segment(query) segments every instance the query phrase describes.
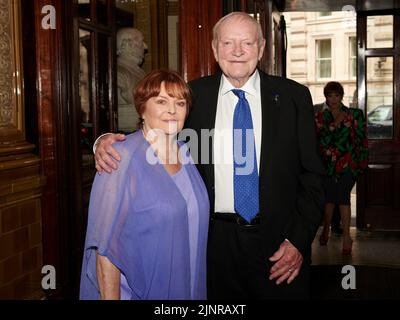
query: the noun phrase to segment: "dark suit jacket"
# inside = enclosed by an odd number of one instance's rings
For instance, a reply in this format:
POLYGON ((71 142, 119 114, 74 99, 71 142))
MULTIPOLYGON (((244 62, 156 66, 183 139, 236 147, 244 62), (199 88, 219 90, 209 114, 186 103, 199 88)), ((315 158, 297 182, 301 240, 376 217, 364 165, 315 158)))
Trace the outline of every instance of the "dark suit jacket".
MULTIPOLYGON (((274 253, 285 238, 291 241, 303 255, 305 259, 309 258, 311 245, 323 213, 324 195, 322 183, 322 179, 325 172, 319 157, 317 146, 313 107, 309 89, 291 80, 268 75, 259 70, 261 85, 262 115, 262 134, 259 185, 260 212, 265 248, 265 254, 269 257, 274 253)), ((185 124, 187 128, 196 130, 201 145, 201 129, 214 129, 215 125, 217 103, 221 74, 193 80, 189 84, 192 90, 193 103, 191 112, 185 124)), ((205 182, 209 194, 211 211, 214 207, 214 167, 210 158, 208 164, 198 164, 198 168, 205 182)), ((202 160, 201 148, 199 147, 199 160, 202 160)), ((212 142, 209 153, 212 158, 212 142)))

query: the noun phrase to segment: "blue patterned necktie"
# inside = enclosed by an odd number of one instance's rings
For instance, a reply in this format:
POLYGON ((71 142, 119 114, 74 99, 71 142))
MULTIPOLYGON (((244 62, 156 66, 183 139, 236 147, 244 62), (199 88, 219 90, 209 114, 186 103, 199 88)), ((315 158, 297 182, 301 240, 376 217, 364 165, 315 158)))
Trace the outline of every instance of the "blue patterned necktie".
POLYGON ((251 113, 248 101, 245 97, 245 91, 234 88, 232 91, 239 99, 234 111, 233 124, 233 139, 234 179, 234 206, 236 212, 249 222, 254 218, 259 211, 259 184, 253 125, 251 113))

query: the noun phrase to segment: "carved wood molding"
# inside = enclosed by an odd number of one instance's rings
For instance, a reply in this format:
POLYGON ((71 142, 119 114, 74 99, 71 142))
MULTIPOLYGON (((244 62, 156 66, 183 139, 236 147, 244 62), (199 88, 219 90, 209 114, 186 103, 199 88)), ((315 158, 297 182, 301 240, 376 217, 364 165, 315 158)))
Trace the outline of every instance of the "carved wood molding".
POLYGON ((5 143, 9 144, 14 141, 19 141, 24 140, 24 130, 23 126, 24 122, 23 118, 22 65, 20 6, 20 0, 0 0, 0 146, 5 143))
POLYGON ((34 150, 34 145, 25 142, 23 143, 10 145, 10 146, 5 145, 1 147, 0 148, 0 160, 1 158, 1 157, 10 155, 11 154, 19 154, 32 152, 33 148, 34 150))
POLYGON ((40 160, 41 159, 36 156, 33 155, 28 158, 29 157, 25 157, 14 159, 11 161, 0 162, 0 171, 5 170, 15 169, 25 167, 27 166, 38 165, 40 164, 40 160))
POLYGON ((30 200, 36 198, 40 198, 42 195, 42 188, 46 183, 46 178, 42 176, 31 177, 17 180, 1 185, 0 192, 0 208, 13 205, 19 202, 30 200))
POLYGON ((12 41, 12 36, 10 22, 11 9, 9 0, 0 0, 0 72, 1 76, 0 81, 0 104, 1 108, 0 115, 0 127, 3 127, 13 123, 14 113, 12 100, 13 92, 12 84, 13 76, 13 53, 11 49, 12 41))

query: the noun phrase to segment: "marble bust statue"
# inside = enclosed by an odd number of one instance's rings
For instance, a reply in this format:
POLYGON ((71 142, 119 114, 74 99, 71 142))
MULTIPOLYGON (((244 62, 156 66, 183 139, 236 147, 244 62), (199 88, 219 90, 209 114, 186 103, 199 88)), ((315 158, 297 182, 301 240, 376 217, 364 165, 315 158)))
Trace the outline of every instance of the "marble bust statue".
POLYGON ((133 97, 133 89, 138 81, 145 76, 145 71, 140 67, 143 64, 145 53, 147 46, 144 41, 143 35, 140 30, 133 28, 123 28, 117 31, 117 75, 118 97, 118 126, 119 130, 130 132, 136 129, 139 117, 134 106, 133 97))

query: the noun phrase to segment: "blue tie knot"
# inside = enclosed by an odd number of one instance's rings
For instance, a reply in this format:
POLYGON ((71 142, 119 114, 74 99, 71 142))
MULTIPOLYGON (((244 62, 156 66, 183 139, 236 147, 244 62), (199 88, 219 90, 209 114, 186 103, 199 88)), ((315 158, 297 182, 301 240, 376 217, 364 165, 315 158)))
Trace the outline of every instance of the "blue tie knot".
POLYGON ((232 89, 232 92, 240 99, 245 99, 245 91, 244 91, 240 89, 232 89))

